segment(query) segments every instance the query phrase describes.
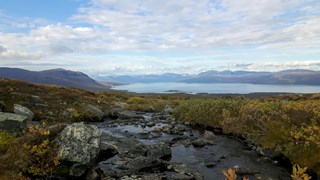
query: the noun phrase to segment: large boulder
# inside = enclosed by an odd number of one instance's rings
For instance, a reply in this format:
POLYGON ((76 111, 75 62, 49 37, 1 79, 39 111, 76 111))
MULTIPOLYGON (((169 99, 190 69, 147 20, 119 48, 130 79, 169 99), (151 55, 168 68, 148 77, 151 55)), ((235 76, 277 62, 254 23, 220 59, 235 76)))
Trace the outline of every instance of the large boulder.
POLYGON ((20 129, 26 127, 26 122, 28 118, 27 116, 16 114, 10 113, 6 113, 0 112, 0 129, 2 130, 6 130, 11 131, 20 129))
POLYGON ((31 121, 34 117, 34 113, 30 110, 27 108, 23 106, 18 104, 14 104, 14 113, 25 116, 29 119, 26 119, 31 121))
POLYGON ((55 141, 58 146, 57 154, 60 159, 65 162, 66 161, 74 165, 70 168, 70 175, 80 176, 84 173, 87 168, 93 165, 100 151, 100 140, 101 132, 96 126, 92 125, 86 125, 83 123, 75 123, 65 127, 63 131, 56 137, 55 141))

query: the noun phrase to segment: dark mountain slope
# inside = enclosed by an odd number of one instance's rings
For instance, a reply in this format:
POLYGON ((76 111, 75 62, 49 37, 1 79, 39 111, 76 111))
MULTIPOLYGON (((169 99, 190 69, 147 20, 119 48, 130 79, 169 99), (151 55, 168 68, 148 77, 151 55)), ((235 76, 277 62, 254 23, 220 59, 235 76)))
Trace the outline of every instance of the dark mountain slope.
POLYGON ((77 88, 89 90, 104 90, 109 89, 109 86, 102 85, 98 83, 87 75, 81 72, 78 72, 61 69, 55 69, 36 72, 38 71, 30 71, 22 69, 14 68, 0 68, 0 77, 3 78, 7 78, 21 80, 30 82, 34 83, 47 84, 51 84, 77 88))

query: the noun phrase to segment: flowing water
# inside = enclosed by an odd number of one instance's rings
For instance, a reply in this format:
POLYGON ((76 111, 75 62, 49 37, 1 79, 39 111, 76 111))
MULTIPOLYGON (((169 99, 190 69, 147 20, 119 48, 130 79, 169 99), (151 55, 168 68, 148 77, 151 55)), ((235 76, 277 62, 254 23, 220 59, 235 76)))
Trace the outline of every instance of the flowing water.
MULTIPOLYGON (((173 134, 161 132, 151 132, 156 128, 162 128, 168 125, 178 126, 176 125, 180 123, 174 124, 169 121, 156 121, 148 127, 140 123, 125 123, 114 121, 116 122, 107 125, 104 123, 97 124, 102 131, 116 137, 132 137, 146 144, 169 143, 171 146, 172 156, 170 161, 176 163, 183 163, 196 170, 201 174, 202 174, 205 180, 224 179, 222 171, 233 167, 240 167, 249 179, 290 179, 290 176, 287 170, 280 166, 275 162, 265 157, 260 155, 255 151, 248 147, 243 143, 232 137, 224 135, 216 135, 212 141, 212 145, 207 145, 203 147, 195 147, 189 144, 189 145, 184 144, 183 141, 179 141, 179 139, 183 140, 194 139, 199 139, 203 138, 203 132, 190 128, 191 131, 186 131, 179 134, 173 134), (144 130, 152 133, 145 135, 138 134, 144 130), (207 167, 207 163, 212 163, 214 167, 207 167)), ((143 116, 145 119, 146 123, 154 121, 151 118, 153 114, 144 114, 143 116)))

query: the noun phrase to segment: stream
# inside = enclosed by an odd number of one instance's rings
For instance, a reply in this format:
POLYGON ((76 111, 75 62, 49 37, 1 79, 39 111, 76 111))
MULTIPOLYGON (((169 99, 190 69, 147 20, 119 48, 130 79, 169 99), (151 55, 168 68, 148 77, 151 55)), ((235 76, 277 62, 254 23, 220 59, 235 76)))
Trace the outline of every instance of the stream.
MULTIPOLYGON (((257 179, 267 179, 265 180, 280 179, 289 180, 290 176, 289 172, 275 161, 263 156, 251 147, 249 147, 239 140, 229 136, 193 128, 189 123, 177 121, 169 115, 153 113, 126 112, 113 119, 109 119, 99 123, 95 123, 105 135, 116 138, 131 140, 135 144, 132 140, 136 140, 142 144, 148 146, 163 144, 171 148, 171 157, 167 159, 168 163, 177 164, 183 164, 202 175, 204 180, 226 179, 221 171, 236 167, 238 176, 247 176, 250 180, 257 179)), ((112 160, 119 160, 119 156, 115 156, 99 164, 104 168, 115 169, 117 163, 111 164, 112 160)), ((161 174, 166 179, 188 179, 186 176, 167 176, 170 172, 158 170, 156 172, 161 174)), ((191 177, 190 179, 198 179, 191 177)), ((149 171, 152 173, 153 169, 149 171)))

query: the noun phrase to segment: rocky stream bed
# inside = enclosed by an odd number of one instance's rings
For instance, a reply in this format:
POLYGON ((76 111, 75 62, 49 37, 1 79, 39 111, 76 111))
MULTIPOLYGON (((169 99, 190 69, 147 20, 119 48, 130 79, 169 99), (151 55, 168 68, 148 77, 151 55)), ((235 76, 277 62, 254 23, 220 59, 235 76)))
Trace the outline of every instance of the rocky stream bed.
POLYGON ((102 122, 93 123, 102 131, 100 147, 101 151, 99 161, 87 176, 87 179, 94 179, 98 177, 100 179, 151 179, 155 180, 160 179, 190 179, 221 180, 225 178, 221 171, 231 168, 236 168, 238 176, 245 176, 251 179, 291 179, 287 170, 277 164, 277 162, 261 154, 260 150, 253 146, 249 146, 234 137, 223 135, 218 131, 211 131, 199 130, 193 127, 188 123, 174 120, 174 118, 167 114, 149 113, 143 113, 128 111, 123 112, 117 112, 114 117, 108 119, 102 122))

